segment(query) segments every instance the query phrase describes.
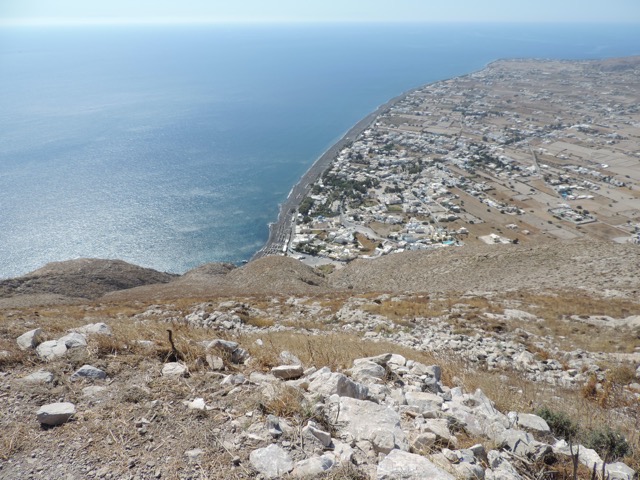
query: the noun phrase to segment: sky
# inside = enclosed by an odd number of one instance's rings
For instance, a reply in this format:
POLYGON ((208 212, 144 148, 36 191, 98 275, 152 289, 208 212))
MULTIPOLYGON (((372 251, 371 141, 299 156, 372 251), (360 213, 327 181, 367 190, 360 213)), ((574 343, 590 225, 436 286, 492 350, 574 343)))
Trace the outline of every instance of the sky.
POLYGON ((275 0, 0 0, 0 24, 33 24, 157 23, 275 22, 611 22, 640 23, 640 0, 275 0))

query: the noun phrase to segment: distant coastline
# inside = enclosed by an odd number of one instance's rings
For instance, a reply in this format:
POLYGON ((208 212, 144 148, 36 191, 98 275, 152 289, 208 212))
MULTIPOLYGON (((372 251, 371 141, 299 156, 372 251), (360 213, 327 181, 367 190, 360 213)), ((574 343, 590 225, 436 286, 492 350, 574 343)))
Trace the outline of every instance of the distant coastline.
POLYGON ((334 144, 319 157, 314 162, 293 187, 284 202, 280 204, 278 217, 276 221, 269 224, 269 235, 265 245, 252 256, 250 261, 273 254, 281 254, 286 247, 290 235, 295 227, 294 221, 294 213, 302 201, 309 193, 313 184, 318 180, 329 167, 339 152, 375 122, 375 120, 409 95, 427 86, 445 82, 455 78, 463 78, 469 75, 483 70, 501 59, 494 59, 486 64, 480 69, 464 74, 438 80, 434 82, 428 82, 408 90, 391 99, 363 118, 352 127, 334 144))

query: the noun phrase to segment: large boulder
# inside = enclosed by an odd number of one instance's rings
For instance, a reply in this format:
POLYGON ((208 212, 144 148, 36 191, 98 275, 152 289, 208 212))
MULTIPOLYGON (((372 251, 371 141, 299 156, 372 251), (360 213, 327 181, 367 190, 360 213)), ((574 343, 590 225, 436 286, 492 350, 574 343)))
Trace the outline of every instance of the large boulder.
POLYGON ((40 328, 37 328, 24 333, 16 339, 19 349, 24 350, 31 349, 37 347, 41 343, 42 331, 40 328))
POLYGON ((322 369, 314 374, 313 381, 309 384, 308 389, 311 392, 328 397, 335 394, 341 397, 349 397, 359 399, 364 399, 368 397, 368 389, 365 385, 355 382, 347 377, 343 374, 322 369))
POLYGON ((67 347, 63 341, 55 340, 51 340, 40 343, 36 349, 37 355, 44 360, 50 361, 61 357, 65 355, 67 351, 67 347))
POLYGON ((456 480, 453 476, 438 467, 425 457, 399 450, 393 450, 378 464, 376 479, 379 480, 456 480))
POLYGON ((390 407, 369 401, 346 397, 332 397, 329 406, 329 411, 330 418, 335 419, 339 434, 343 439, 359 441, 369 441, 377 452, 390 451, 395 448, 408 451, 409 447, 408 440, 401 426, 401 421, 399 413, 390 407))

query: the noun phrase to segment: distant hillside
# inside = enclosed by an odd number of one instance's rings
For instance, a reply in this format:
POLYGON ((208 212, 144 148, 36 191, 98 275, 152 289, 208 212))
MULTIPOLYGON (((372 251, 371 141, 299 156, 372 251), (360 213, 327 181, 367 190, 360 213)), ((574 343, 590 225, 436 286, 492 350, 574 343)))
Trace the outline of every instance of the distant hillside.
POLYGON ((67 261, 50 263, 41 268, 21 277, 0 281, 0 299, 7 299, 19 297, 31 297, 35 301, 51 302, 56 303, 65 299, 95 299, 108 292, 126 289, 149 284, 165 283, 174 279, 178 276, 130 264, 120 260, 79 259, 67 261))
POLYGON ((558 242, 532 246, 515 245, 444 248, 429 252, 409 252, 391 255, 372 260, 357 260, 329 275, 325 275, 292 258, 276 256, 264 257, 239 268, 227 263, 215 263, 204 265, 179 276, 135 266, 122 261, 86 259, 52 263, 25 276, 0 282, 0 306, 21 306, 97 299, 154 301, 171 298, 236 295, 307 295, 331 292, 417 292, 533 290, 556 290, 562 288, 581 288, 596 292, 629 295, 639 292, 640 250, 638 246, 591 242, 558 242))

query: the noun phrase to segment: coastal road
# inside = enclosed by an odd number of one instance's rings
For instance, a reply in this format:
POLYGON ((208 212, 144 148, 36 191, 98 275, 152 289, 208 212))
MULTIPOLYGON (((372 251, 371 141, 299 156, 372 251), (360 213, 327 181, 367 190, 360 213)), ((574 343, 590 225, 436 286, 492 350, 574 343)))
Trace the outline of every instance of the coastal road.
POLYGON ((385 113, 394 105, 416 90, 417 88, 406 92, 392 99, 379 107, 373 112, 365 117, 352 127, 343 137, 320 156, 292 189, 284 203, 281 204, 277 221, 269 225, 269 237, 265 245, 250 260, 254 260, 269 255, 283 255, 287 251, 290 240, 295 227, 295 218, 298 207, 303 199, 310 193, 312 185, 318 180, 331 164, 341 150, 351 143, 381 115, 385 113))

